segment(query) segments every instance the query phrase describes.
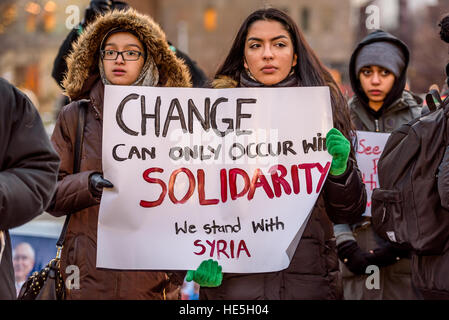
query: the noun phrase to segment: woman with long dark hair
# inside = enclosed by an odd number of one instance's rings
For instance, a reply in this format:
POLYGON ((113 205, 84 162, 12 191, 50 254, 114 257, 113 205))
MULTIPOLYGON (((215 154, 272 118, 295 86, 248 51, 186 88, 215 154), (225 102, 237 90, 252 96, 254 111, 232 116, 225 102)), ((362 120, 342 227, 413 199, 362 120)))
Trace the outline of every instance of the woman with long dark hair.
POLYGON ((302 237, 287 269, 277 272, 250 274, 224 274, 221 286, 214 288, 202 288, 199 296, 204 299, 342 299, 342 289, 339 272, 338 261, 332 223, 349 223, 358 221, 366 206, 366 192, 354 158, 354 152, 349 141, 354 134, 346 102, 330 74, 316 56, 292 19, 280 10, 270 8, 256 11, 245 20, 238 32, 228 56, 217 72, 213 84, 214 88, 253 87, 275 87, 326 86, 330 88, 334 125, 326 137, 327 149, 333 158, 329 175, 321 193, 318 198, 302 237))
MULTIPOLYGON (((290 37, 292 48, 296 57, 296 64, 291 68, 292 74, 288 74, 288 78, 294 81, 296 85, 286 85, 289 86, 330 86, 333 114, 335 127, 347 137, 354 133, 355 128, 351 125, 349 110, 346 106, 345 99, 339 90, 338 86, 331 75, 310 47, 297 25, 288 15, 281 11, 273 8, 255 11, 244 22, 240 28, 236 36, 230 51, 227 57, 216 73, 214 83, 214 87, 227 86, 226 80, 231 80, 235 81, 235 86, 245 86, 245 79, 252 79, 251 70, 244 66, 246 57, 245 51, 249 28, 257 21, 273 21, 281 23, 281 24, 290 37)), ((276 83, 271 86, 284 86, 283 83, 276 83)), ((257 86, 262 86, 264 83, 258 83, 257 86)))

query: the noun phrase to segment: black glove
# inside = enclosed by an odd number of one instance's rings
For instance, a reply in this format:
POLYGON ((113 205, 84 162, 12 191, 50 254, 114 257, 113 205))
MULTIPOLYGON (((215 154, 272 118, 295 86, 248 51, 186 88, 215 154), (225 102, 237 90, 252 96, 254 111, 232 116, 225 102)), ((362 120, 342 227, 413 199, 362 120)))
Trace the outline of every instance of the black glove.
POLYGON ((410 251, 408 250, 397 248, 390 244, 386 244, 385 246, 381 247, 371 250, 372 254, 371 254, 369 259, 371 264, 375 265, 379 267, 384 267, 395 263, 402 258, 410 258, 410 251))
POLYGON ((367 267, 372 264, 370 260, 370 257, 372 254, 363 251, 358 245, 356 241, 352 240, 349 240, 342 243, 337 246, 339 259, 344 263, 349 270, 355 274, 361 275, 362 273, 364 276, 367 267))
POLYGON ((92 195, 97 198, 100 198, 104 187, 109 188, 113 188, 113 184, 109 181, 103 178, 102 174, 100 173, 94 173, 90 175, 89 180, 89 189, 92 195))

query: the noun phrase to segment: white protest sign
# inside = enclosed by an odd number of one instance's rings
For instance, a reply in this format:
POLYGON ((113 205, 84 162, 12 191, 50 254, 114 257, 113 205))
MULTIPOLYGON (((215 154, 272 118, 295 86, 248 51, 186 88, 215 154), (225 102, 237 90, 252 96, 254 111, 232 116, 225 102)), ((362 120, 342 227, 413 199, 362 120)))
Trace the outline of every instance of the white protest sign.
POLYGON ((114 188, 104 190, 100 207, 97 242, 97 267, 116 269, 188 270, 197 268, 204 259, 217 259, 224 272, 250 273, 278 271, 288 267, 292 253, 304 228, 301 228, 311 212, 326 178, 332 159, 325 148, 325 135, 333 125, 328 87, 298 88, 268 88, 202 89, 106 86, 105 91, 103 123, 103 175, 114 184, 114 188))
POLYGON ((364 215, 367 216, 371 216, 371 198, 374 188, 379 188, 379 184, 377 166, 378 161, 384 149, 386 143, 391 133, 381 133, 375 132, 357 131, 358 142, 357 155, 356 154, 358 167, 362 174, 363 182, 365 183, 367 194, 367 206, 364 215))

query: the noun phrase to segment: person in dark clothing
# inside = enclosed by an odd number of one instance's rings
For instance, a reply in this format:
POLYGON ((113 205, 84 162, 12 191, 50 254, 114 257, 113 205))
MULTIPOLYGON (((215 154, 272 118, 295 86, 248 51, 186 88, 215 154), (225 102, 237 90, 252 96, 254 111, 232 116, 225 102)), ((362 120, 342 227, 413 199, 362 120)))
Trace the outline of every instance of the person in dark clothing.
POLYGON ((177 57, 183 60, 185 65, 187 66, 191 75, 192 87, 200 88, 208 86, 207 85, 209 80, 202 69, 198 66, 196 62, 191 59, 188 55, 177 48, 169 41, 168 42, 170 48, 175 54, 177 57))
POLYGON ((346 102, 332 77, 310 48, 293 20, 282 11, 272 8, 255 11, 246 18, 239 30, 228 55, 217 72, 213 84, 213 88, 329 86, 330 91, 334 126, 326 136, 327 149, 333 158, 330 172, 316 203, 288 267, 284 270, 276 272, 242 274, 224 273, 221 286, 200 289, 200 299, 223 299, 244 300, 267 299, 273 300, 288 299, 342 299, 341 277, 338 268, 338 261, 332 223, 352 223, 358 220, 363 212, 366 200, 366 192, 354 156, 349 139, 352 133, 352 126, 346 102))
POLYGON ((8 230, 24 224, 41 214, 49 205, 56 187, 58 170, 60 161, 58 156, 49 140, 37 110, 25 95, 5 80, 0 77, 0 95, 2 99, 0 107, 0 237, 0 300, 7 299, 16 299, 15 281, 13 267, 11 243, 8 230))
MULTIPOLYGON (((67 72, 66 58, 70 53, 72 49, 72 44, 78 39, 80 35, 91 22, 95 19, 97 15, 101 15, 112 10, 125 10, 129 8, 129 6, 126 2, 111 0, 92 0, 89 6, 86 10, 84 19, 76 28, 72 29, 62 44, 54 61, 52 72, 52 77, 62 89, 63 87, 62 83, 67 72)), ((191 59, 187 54, 176 48, 168 41, 171 50, 175 53, 178 58, 182 59, 190 71, 193 87, 204 87, 208 80, 204 72, 199 67, 196 62, 191 59)))
MULTIPOLYGON (((407 67, 409 63, 409 51, 406 45, 391 34, 379 30, 370 34, 358 44, 350 60, 350 76, 352 88, 355 94, 349 102, 351 117, 358 130, 376 132, 391 132, 421 115, 421 109, 422 99, 405 90, 407 67)), ((344 295, 346 300, 364 299, 415 299, 419 298, 412 286, 410 264, 410 252, 397 249, 376 235, 371 225, 371 217, 366 216, 362 222, 352 225, 342 224, 334 226, 343 279, 344 295), (379 267, 380 273, 380 288, 367 288, 366 281, 371 274, 365 272, 370 264, 379 267)))
MULTIPOLYGON (((412 257, 412 281, 421 293, 425 300, 449 300, 449 278, 447 275, 449 268, 449 249, 439 255, 422 255, 414 254, 412 257)), ((437 188, 441 202, 441 207, 449 211, 449 146, 445 146, 445 151, 441 163, 436 174, 438 179, 437 184, 437 188)), ((440 32, 440 37, 442 41, 449 43, 449 13, 446 13, 439 22, 440 32)), ((446 90, 440 93, 443 96, 448 94, 447 89, 449 85, 449 62, 446 66, 446 90)))

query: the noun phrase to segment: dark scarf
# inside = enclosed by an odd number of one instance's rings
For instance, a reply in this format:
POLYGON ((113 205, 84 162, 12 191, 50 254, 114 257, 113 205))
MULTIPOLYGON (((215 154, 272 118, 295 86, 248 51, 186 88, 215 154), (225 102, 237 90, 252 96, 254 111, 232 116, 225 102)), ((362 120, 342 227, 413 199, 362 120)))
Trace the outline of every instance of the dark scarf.
POLYGON ((245 71, 240 74, 240 82, 239 86, 242 87, 295 87, 299 86, 299 82, 298 79, 293 71, 288 75, 285 79, 278 83, 270 86, 265 85, 259 82, 251 76, 246 72, 245 71))

